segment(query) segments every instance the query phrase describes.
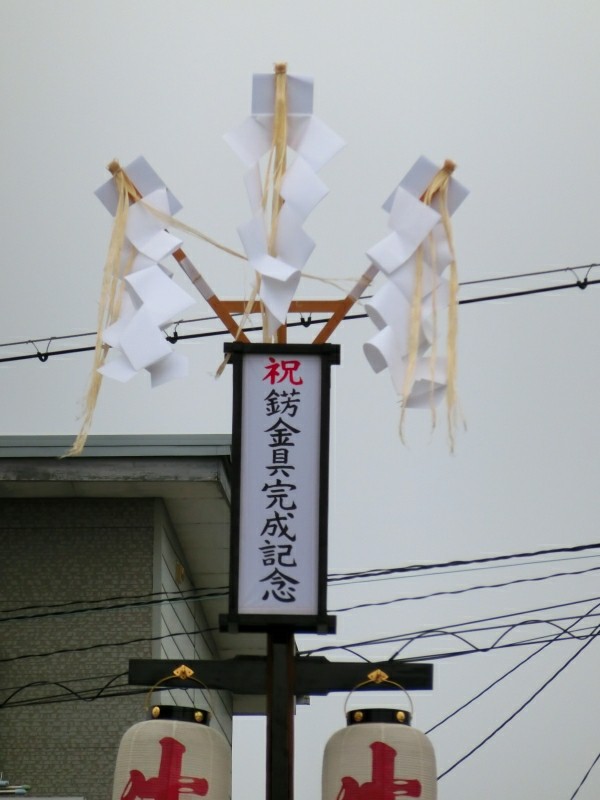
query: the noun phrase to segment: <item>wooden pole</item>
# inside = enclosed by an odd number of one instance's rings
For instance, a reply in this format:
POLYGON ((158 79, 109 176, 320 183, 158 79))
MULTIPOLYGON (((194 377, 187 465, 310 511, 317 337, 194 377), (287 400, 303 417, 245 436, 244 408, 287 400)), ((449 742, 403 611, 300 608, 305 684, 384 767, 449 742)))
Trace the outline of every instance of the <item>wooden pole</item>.
POLYGON ((294 689, 295 681, 294 640, 293 629, 283 627, 272 629, 268 634, 267 667, 267 730, 266 775, 266 800, 293 800, 294 788, 294 689))
POLYGON ((331 334, 343 320, 348 312, 352 307, 360 298, 365 290, 370 284, 378 272, 378 268, 372 263, 352 289, 348 294, 344 300, 338 301, 337 308, 323 328, 315 338, 312 344, 322 344, 326 342, 331 334))

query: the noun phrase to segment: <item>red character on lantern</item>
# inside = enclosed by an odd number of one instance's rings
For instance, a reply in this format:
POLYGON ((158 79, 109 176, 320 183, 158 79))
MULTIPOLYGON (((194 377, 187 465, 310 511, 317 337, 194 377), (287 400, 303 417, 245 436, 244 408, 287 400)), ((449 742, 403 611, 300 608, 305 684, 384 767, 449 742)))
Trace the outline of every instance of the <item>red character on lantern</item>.
POLYGON ((159 741, 162 751, 158 777, 147 778, 138 770, 131 770, 129 781, 121 796, 121 800, 179 800, 179 794, 193 794, 202 797, 208 794, 208 781, 203 778, 189 777, 181 775, 183 753, 187 750, 182 743, 170 737, 164 737, 159 741))
POLYGON ((383 742, 373 742, 370 746, 372 753, 372 777, 370 781, 360 784, 353 777, 342 777, 342 786, 336 800, 394 800, 399 796, 421 797, 421 782, 415 779, 395 779, 394 774, 394 764, 397 751, 383 742))

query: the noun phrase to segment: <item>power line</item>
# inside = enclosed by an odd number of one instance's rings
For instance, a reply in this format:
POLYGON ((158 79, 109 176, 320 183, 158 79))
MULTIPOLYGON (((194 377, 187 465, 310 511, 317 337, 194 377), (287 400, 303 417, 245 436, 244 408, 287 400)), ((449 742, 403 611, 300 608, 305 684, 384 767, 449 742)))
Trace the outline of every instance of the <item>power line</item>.
MULTIPOLYGON (((543 612, 580 605, 587 603, 599 601, 600 597, 596 597, 582 599, 525 610, 507 612, 471 621, 467 624, 475 625, 507 619, 528 614, 537 614, 543 612)), ((365 641, 350 643, 342 647, 355 647, 367 644, 376 644, 398 642, 410 637, 421 637, 425 634, 434 633, 441 631, 446 632, 462 626, 464 622, 448 624, 434 629, 430 628, 421 631, 404 634, 398 634, 365 641)), ((300 656, 309 656, 341 648, 339 645, 325 645, 317 648, 310 649, 298 652, 300 656)), ((562 618, 571 619, 572 617, 562 618)))
POLYGON ((332 584, 332 588, 337 588, 349 585, 354 585, 367 583, 384 582, 401 579, 404 580, 412 578, 437 577, 441 575, 456 575, 473 572, 486 571, 504 569, 518 569, 524 567, 535 566, 545 564, 564 563, 562 562, 577 560, 586 560, 598 558, 597 554, 586 555, 552 559, 543 559, 525 562, 518 564, 507 563, 501 564, 491 564, 479 566, 466 567, 461 569, 451 569, 429 572, 425 573, 421 572, 416 572, 386 575, 362 578, 350 578, 346 581, 340 580, 332 584))
POLYGON ((138 600, 104 606, 77 608, 67 610, 47 611, 31 614, 16 615, 11 617, 0 618, 0 624, 7 622, 36 620, 49 617, 61 617, 89 613, 147 607, 167 603, 173 604, 181 602, 221 598, 228 595, 228 590, 212 592, 208 590, 195 590, 192 594, 184 596, 160 597, 147 600, 138 600), (202 595, 202 591, 207 592, 202 595))
MULTIPOLYGON (((107 684, 95 689, 90 689, 83 692, 78 692, 58 681, 40 681, 24 685, 18 689, 23 690, 36 685, 55 685, 65 690, 64 694, 33 698, 29 700, 18 701, 9 703, 8 699, 0 703, 0 709, 11 707, 21 707, 33 705, 43 705, 58 702, 64 702, 70 700, 103 699, 148 693, 147 688, 113 692, 107 690, 107 684)), ((476 651, 464 651, 460 652, 431 654, 416 658, 410 658, 411 662, 424 661, 436 661, 471 654, 476 651)), ((598 629, 594 627, 594 632, 586 638, 585 646, 590 644, 592 640, 599 636, 598 629)), ((351 646, 342 646, 335 648, 347 652, 352 652, 351 646)), ((524 642, 504 646, 495 649, 502 649, 528 643, 524 642)), ((157 687, 156 691, 169 691, 174 687, 157 687)), ((120 673, 111 679, 110 683, 126 673, 120 673)), ((367 664, 375 663, 366 658, 360 656, 367 664)), ((117 689, 128 684, 119 684, 117 689)))
MULTIPOLYGON (((585 603, 598 603, 600 597, 589 598, 525 610, 514 611, 474 620, 467 624, 472 626, 464 629, 465 622, 453 623, 410 633, 396 634, 338 645, 329 644, 315 648, 300 651, 299 656, 310 656, 342 649, 354 648, 396 643, 404 641, 409 643, 418 639, 447 635, 463 636, 467 633, 480 632, 486 632, 492 630, 505 630, 509 631, 521 626, 538 623, 546 623, 551 624, 557 621, 562 621, 574 619, 575 615, 571 617, 559 617, 555 620, 541 618, 521 620, 514 623, 485 627, 473 627, 521 616, 538 614, 558 609, 581 605, 585 603)), ((472 652, 481 652, 490 648, 480 648, 469 642, 472 652)), ((402 650, 397 650, 393 657, 395 658, 402 650)))
MULTIPOLYGON (((49 351, 50 344, 55 341, 92 336, 97 336, 96 332, 55 336, 0 343, 0 347, 31 345, 35 348, 36 353, 0 358, 0 363, 6 363, 26 360, 37 359, 44 363, 52 356, 76 354, 95 350, 95 345, 92 346, 49 351), (46 343, 46 349, 43 353, 36 346, 40 343, 46 343)), ((582 289, 600 283, 600 279, 590 280, 587 275, 583 280, 578 279, 573 283, 503 293, 459 300, 457 304, 462 305, 524 296, 576 288, 582 289)), ((567 267, 471 281, 466 282, 460 285, 470 285, 495 281, 511 280, 522 278, 583 269, 590 270, 600 265, 594 263, 573 267, 567 267)), ((177 331, 177 326, 197 322, 204 322, 217 319, 212 315, 205 317, 175 322, 175 334, 165 337, 172 343, 186 339, 195 339, 227 335, 228 331, 224 328, 214 331, 206 331, 201 333, 180 335, 177 331)), ((308 327, 317 324, 325 324, 329 319, 314 319, 310 318, 287 323, 288 328, 301 326, 308 327)), ((368 314, 347 314, 343 320, 365 319, 368 314)), ((243 327, 245 333, 263 330, 262 326, 243 327)))
MULTIPOLYGON (((167 603, 171 604, 189 601, 219 599, 228 596, 228 586, 218 587, 194 588, 173 594, 162 592, 157 592, 138 595, 124 595, 93 599, 82 599, 56 604, 28 605, 0 611, 0 617, 0 624, 8 622, 37 620, 49 617, 57 617, 152 606, 167 603)), ((478 565, 534 557, 538 555, 579 552, 600 549, 600 544, 590 544, 566 547, 466 560, 456 560, 431 564, 416 564, 399 567, 342 573, 331 573, 328 578, 329 583, 335 585, 346 585, 352 582, 362 582, 365 576, 386 576, 390 577, 406 575, 416 576, 430 570, 448 570, 449 574, 454 574, 452 567, 463 565, 478 565)), ((464 588, 451 593, 459 593, 484 588, 502 587, 513 583, 543 580, 555 577, 583 574, 598 568, 588 570, 560 573, 534 578, 526 578, 500 584, 464 588)), ((416 597, 400 598, 373 603, 376 605, 383 605, 415 599, 427 599, 438 595, 438 592, 416 597)), ((551 563, 560 562, 569 559, 553 559, 548 562, 529 562, 519 565, 507 564, 503 566, 527 566, 539 563, 551 563)), ((342 609, 334 609, 338 613, 364 607, 363 604, 342 609)))
POLYGON ((593 263, 585 265, 581 265, 573 267, 552 268, 524 273, 519 273, 511 275, 477 279, 470 281, 464 281, 459 284, 462 286, 480 284, 526 278, 560 273, 569 271, 573 272, 577 280, 580 281, 578 276, 576 270, 587 270, 585 277, 581 283, 586 281, 592 269, 600 266, 600 263, 593 263))
MULTIPOLYGON (((477 632, 481 633, 499 628, 511 630, 527 624, 542 623, 553 624, 553 620, 538 619, 518 622, 508 626, 497 626, 488 628, 470 629, 454 631, 451 629, 464 626, 464 622, 445 626, 444 628, 430 629, 412 634, 399 634, 343 645, 330 645, 307 651, 299 652, 300 656, 335 650, 369 646, 404 641, 408 638, 412 641, 425 636, 430 638, 433 634, 440 635, 450 635, 460 638, 463 633, 477 632)), ((27 653, 0 659, 0 663, 7 663, 32 658, 42 658, 71 653, 83 652, 110 647, 122 647, 130 645, 157 641, 183 635, 190 636, 216 631, 214 627, 148 637, 140 637, 129 640, 113 642, 103 642, 82 646, 35 653, 27 653)), ((513 612, 469 623, 470 625, 515 616, 590 602, 590 600, 580 600, 526 611, 513 612)), ((496 644, 492 647, 480 648, 467 641, 471 652, 480 652, 514 645, 501 645, 496 644)), ((539 639, 515 643, 519 645, 526 644, 539 643, 539 639)), ((502 640, 502 635, 497 641, 502 640)))
POLYGON ((580 552, 591 550, 600 550, 600 543, 554 548, 492 556, 467 560, 454 560, 429 564, 417 564, 398 567, 374 569, 341 573, 330 573, 327 580, 331 583, 349 578, 396 574, 434 569, 443 569, 453 567, 480 564, 486 564, 517 559, 532 558, 545 555, 580 552))
POLYGON ((549 678, 523 703, 499 725, 473 748, 438 776, 438 780, 440 780, 469 758, 489 741, 501 730, 508 724, 523 710, 559 675, 594 641, 595 636, 590 638, 549 678))
MULTIPOLYGON (((572 271, 581 285, 586 282, 590 272, 593 268, 600 267, 600 262, 583 265, 548 269, 516 274, 477 279, 460 282, 459 286, 477 285, 492 282, 501 282, 531 277, 535 277, 572 271), (585 278, 580 282, 576 270, 587 270, 585 278)), ((41 343, 45 342, 89 337, 98 335, 95 330, 81 333, 22 340, 0 343, 0 348, 5 347, 41 343)), ((218 315, 207 315, 202 317, 178 321, 175 325, 219 320, 218 315)), ((232 316, 242 316, 238 313, 232 313, 232 316)))
MULTIPOLYGON (((90 702, 103 699, 111 699, 143 694, 148 694, 148 688, 129 688, 125 691, 119 691, 119 686, 126 687, 130 686, 127 684, 123 684, 116 687, 117 690, 110 691, 106 691, 99 695, 88 698, 84 697, 78 697, 76 692, 72 692, 66 687, 66 693, 58 694, 10 703, 7 705, 0 703, 0 711, 6 708, 20 708, 32 706, 48 705, 63 702, 82 700, 90 702)), ((163 687, 159 687, 157 691, 161 691, 163 687)), ((54 685, 61 686, 59 683, 54 685)))
POLYGON ((48 652, 30 653, 13 656, 0 659, 0 663, 9 663, 31 658, 42 658, 71 653, 83 652, 110 647, 122 647, 134 644, 138 644, 151 642, 183 635, 189 636, 215 632, 218 628, 211 627, 203 629, 198 629, 191 631, 184 631, 173 634, 168 634, 145 637, 140 637, 128 640, 115 642, 104 642, 69 648, 63 648, 48 652))
MULTIPOLYGON (((562 634, 558 633, 553 639, 541 645, 535 652, 531 653, 495 680, 482 690, 478 692, 467 701, 460 706, 426 731, 428 735, 480 698, 521 667, 544 650, 562 634)), ((573 628, 577 623, 590 616, 600 605, 599 603, 595 605, 584 614, 578 617, 572 624, 569 629, 573 628)))
POLYGON ((25 611, 36 611, 42 609, 46 611, 51 608, 57 609, 62 608, 67 608, 77 605, 126 601, 131 600, 137 601, 147 598, 164 598, 165 602, 174 599, 202 599, 195 596, 200 591, 213 592, 228 591, 228 586, 217 586, 215 587, 195 587, 185 590, 178 590, 176 594, 167 592, 163 590, 155 592, 131 595, 121 595, 98 598, 87 598, 57 603, 32 604, 9 609, 0 610, 0 614, 13 613, 17 613, 25 611), (193 594, 193 597, 188 597, 187 594, 193 594))
POLYGON ((415 596, 394 598, 389 600, 368 602, 340 608, 332 609, 332 613, 341 613, 366 608, 377 607, 381 607, 398 603, 412 601, 430 599, 436 597, 458 595, 480 590, 502 588, 509 586, 525 583, 539 582, 555 578, 581 575, 599 571, 600 567, 593 567, 585 570, 581 570, 527 578, 522 578, 495 584, 491 584, 467 587, 453 590, 446 590, 415 596))
POLYGON ((19 705, 19 703, 10 703, 19 693, 29 688, 41 686, 55 686, 63 689, 74 698, 88 702, 101 696, 111 685, 118 678, 128 674, 127 671, 114 676, 98 690, 87 690, 87 693, 91 692, 93 693, 91 697, 84 696, 84 693, 72 689, 64 683, 53 681, 34 681, 18 688, 0 703, 0 708, 9 705, 19 705))
POLYGON ((594 760, 574 792, 568 800, 572 800, 575 798, 579 791, 586 781, 597 762, 600 760, 600 752, 594 760))
MULTIPOLYGON (((593 612, 600 606, 600 598, 593 598, 595 604, 583 614, 551 619, 527 619, 508 625, 499 625, 475 628, 471 626, 494 619, 525 614, 587 602, 592 600, 580 600, 532 610, 514 612, 469 623, 471 627, 465 628, 465 623, 455 623, 444 628, 433 629, 375 639, 351 644, 323 647, 315 651, 301 652, 300 657, 327 650, 342 650, 352 653, 370 664, 369 659, 355 652, 352 648, 405 640, 409 643, 423 637, 429 638, 453 635, 468 645, 471 649, 467 651, 425 655, 410 660, 437 660, 476 652, 480 653, 508 647, 535 644, 539 644, 541 638, 523 640, 498 647, 499 643, 509 631, 513 631, 520 627, 535 624, 550 624, 560 627, 556 623, 573 620, 567 628, 561 628, 558 634, 554 633, 551 640, 544 643, 544 646, 566 639, 587 639, 590 635, 580 636, 581 628, 573 630, 583 619, 599 615, 593 612), (506 633, 498 637, 493 645, 482 648, 468 641, 465 634, 475 632, 479 633, 502 629, 506 633), (565 638, 565 632, 570 635, 565 638)), ((121 642, 104 643, 78 648, 71 648, 43 653, 27 654, 3 660, 14 661, 25 658, 50 656, 67 652, 78 652, 103 647, 125 646, 129 644, 171 638, 182 635, 191 636, 204 633, 211 629, 183 631, 145 639, 138 639, 121 642)), ((25 688, 36 685, 59 685, 63 688, 65 683, 78 683, 108 677, 105 675, 94 678, 72 678, 68 680, 35 682, 18 687, 11 686, 0 688, 2 692, 11 692, 10 696, 4 700, 4 704, 25 688)), ((125 673, 114 676, 110 676, 110 680, 100 687, 101 692, 116 679, 125 673)), ((85 689, 78 693, 87 695, 98 693, 99 689, 85 689)), ((596 631, 597 625, 584 629, 596 631)), ((400 651, 396 651, 391 660, 395 659, 400 651)))

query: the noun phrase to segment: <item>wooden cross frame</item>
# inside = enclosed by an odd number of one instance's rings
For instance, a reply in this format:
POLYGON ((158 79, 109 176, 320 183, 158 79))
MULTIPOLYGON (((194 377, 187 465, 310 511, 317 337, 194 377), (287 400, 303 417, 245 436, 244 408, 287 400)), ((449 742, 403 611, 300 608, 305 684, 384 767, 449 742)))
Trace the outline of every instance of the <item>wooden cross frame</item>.
MULTIPOLYGON (((262 303, 258 299, 248 309, 248 302, 244 300, 223 300, 218 297, 181 247, 174 251, 172 255, 192 283, 209 305, 235 340, 249 344, 249 339, 234 318, 234 314, 253 314, 262 312, 262 303)), ((289 310, 290 313, 331 313, 330 318, 314 339, 313 344, 322 344, 328 341, 330 336, 375 277, 378 269, 371 264, 344 299, 338 300, 292 300, 289 310)), ((128 194, 130 202, 134 203, 142 199, 142 195, 132 181, 127 177, 129 187, 128 194)), ((287 326, 281 326, 277 332, 277 343, 287 342, 287 326)), ((113 176, 123 169, 114 161, 107 166, 113 176)))
MULTIPOLYGON (((343 320, 348 312, 358 300, 377 274, 377 268, 371 264, 368 270, 364 273, 346 297, 340 300, 293 300, 290 305, 289 312, 302 314, 319 313, 331 313, 330 318, 311 343, 317 345, 326 343, 333 332, 343 320)), ((220 307, 228 314, 243 313, 261 313, 261 301, 255 301, 249 310, 245 301, 241 300, 219 300, 220 307)), ((285 343, 287 339, 287 326, 281 326, 277 333, 277 343, 285 343)), ((225 319, 220 317, 225 324, 225 319)))

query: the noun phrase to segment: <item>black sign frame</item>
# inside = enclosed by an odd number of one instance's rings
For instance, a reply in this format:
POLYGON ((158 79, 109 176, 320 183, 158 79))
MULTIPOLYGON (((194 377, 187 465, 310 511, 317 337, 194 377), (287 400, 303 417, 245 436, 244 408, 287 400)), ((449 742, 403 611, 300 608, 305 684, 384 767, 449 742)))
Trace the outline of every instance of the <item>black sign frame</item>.
POLYGON ((298 632, 335 633, 335 617, 327 615, 327 554, 329 475, 330 403, 331 366, 340 364, 340 346, 331 344, 273 344, 232 342, 224 344, 224 350, 233 368, 232 461, 229 612, 220 616, 220 629, 229 632, 268 632, 275 628, 283 628, 298 632), (270 613, 240 613, 238 591, 240 568, 240 529, 242 466, 242 420, 244 357, 251 354, 255 355, 295 357, 316 356, 320 357, 320 403, 318 501, 318 527, 317 610, 316 614, 270 613))

